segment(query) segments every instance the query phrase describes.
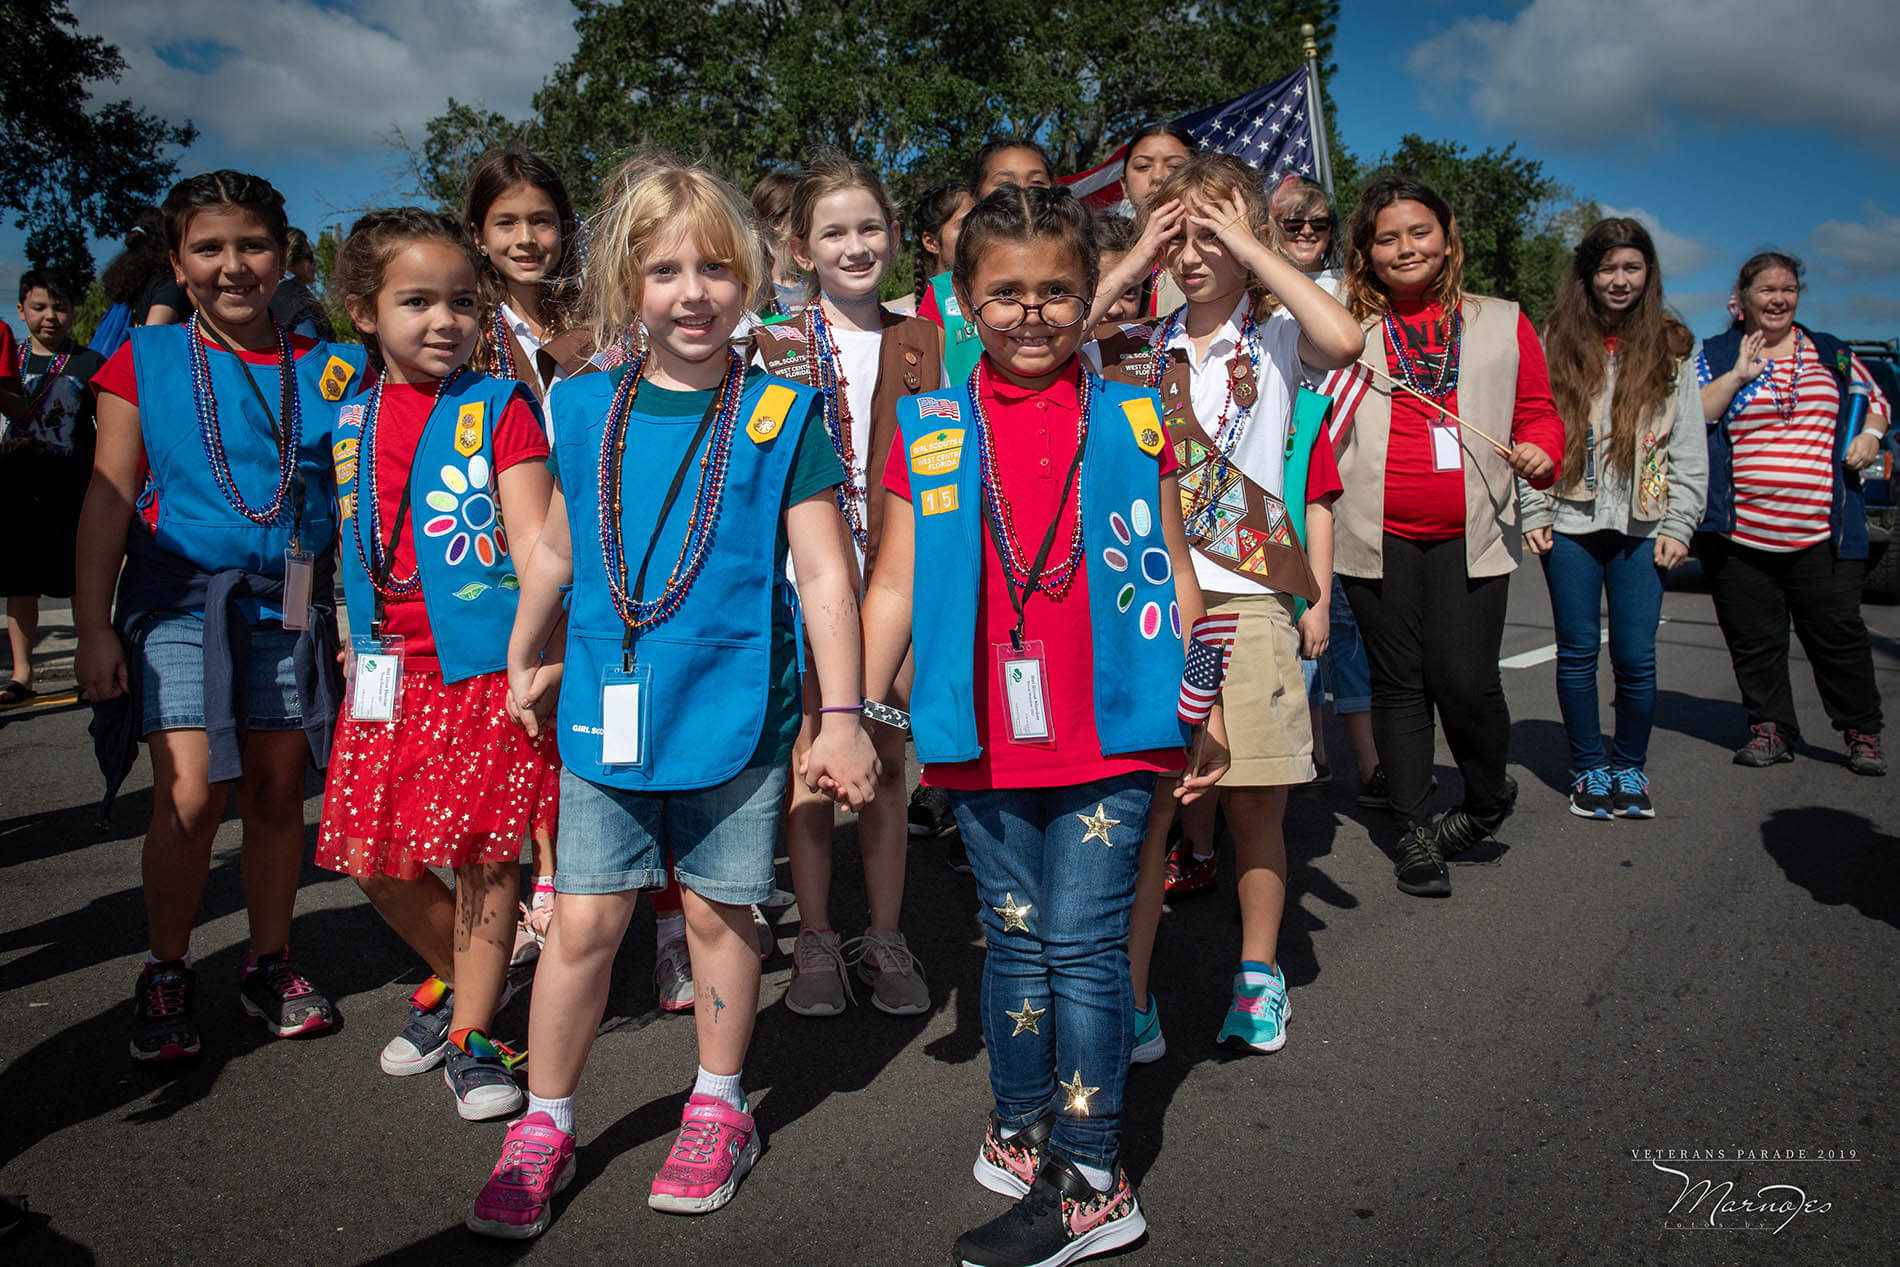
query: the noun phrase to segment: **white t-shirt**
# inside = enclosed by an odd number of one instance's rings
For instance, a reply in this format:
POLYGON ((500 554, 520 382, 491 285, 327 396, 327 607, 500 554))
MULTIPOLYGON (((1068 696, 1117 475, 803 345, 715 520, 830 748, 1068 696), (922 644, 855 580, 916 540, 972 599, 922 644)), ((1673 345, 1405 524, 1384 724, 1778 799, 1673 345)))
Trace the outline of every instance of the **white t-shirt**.
MULTIPOLYGON (((1208 344, 1205 356, 1197 359, 1184 322, 1178 323, 1165 349, 1183 348, 1190 370, 1192 406, 1197 422, 1222 448, 1236 425, 1244 421, 1228 459, 1258 486, 1284 500, 1285 443, 1302 367, 1298 352, 1299 325, 1283 307, 1256 327, 1262 355, 1256 378, 1257 394, 1249 411, 1228 400, 1229 365, 1239 345, 1241 329, 1253 297, 1244 294, 1208 344), (1225 408, 1227 427, 1216 430, 1225 408)), ((1227 595, 1273 593, 1271 587, 1247 579, 1208 559, 1196 548, 1193 553, 1197 578, 1205 591, 1227 595)), ((1099 374, 1101 355, 1100 344, 1090 343, 1085 352, 1099 374)), ((1168 319, 1159 317, 1155 330, 1168 319)))

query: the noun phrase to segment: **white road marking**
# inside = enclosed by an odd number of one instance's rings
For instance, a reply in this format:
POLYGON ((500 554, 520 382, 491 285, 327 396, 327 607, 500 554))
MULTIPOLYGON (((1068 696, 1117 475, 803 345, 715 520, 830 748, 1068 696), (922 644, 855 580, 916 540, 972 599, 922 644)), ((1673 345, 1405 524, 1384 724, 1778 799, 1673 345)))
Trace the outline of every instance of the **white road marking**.
MULTIPOLYGON (((1557 646, 1553 643, 1529 651, 1502 658, 1499 662, 1500 669, 1517 669, 1526 668, 1553 661, 1557 653, 1557 646)), ((1605 627, 1600 630, 1600 645, 1607 644, 1609 630, 1605 627)))

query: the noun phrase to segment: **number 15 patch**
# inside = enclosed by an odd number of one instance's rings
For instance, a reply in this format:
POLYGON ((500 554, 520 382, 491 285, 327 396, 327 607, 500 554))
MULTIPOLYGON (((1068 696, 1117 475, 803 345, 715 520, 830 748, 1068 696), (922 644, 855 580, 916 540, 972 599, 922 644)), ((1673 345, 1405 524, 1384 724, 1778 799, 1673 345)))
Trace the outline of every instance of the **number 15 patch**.
POLYGON ((958 502, 958 487, 953 484, 925 490, 922 496, 922 513, 927 516, 956 510, 958 502))

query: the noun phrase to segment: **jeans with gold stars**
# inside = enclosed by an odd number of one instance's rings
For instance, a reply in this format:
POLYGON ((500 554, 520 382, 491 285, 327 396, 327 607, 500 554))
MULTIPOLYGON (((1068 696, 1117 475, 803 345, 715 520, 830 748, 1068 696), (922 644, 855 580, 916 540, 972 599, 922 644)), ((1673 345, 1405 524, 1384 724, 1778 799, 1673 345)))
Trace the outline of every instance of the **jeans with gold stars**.
POLYGON ((1050 1147, 1073 1161, 1111 1169, 1117 1159, 1123 1096, 1135 1030, 1126 945, 1135 881, 1156 776, 1142 772, 1070 787, 949 792, 976 882, 987 946, 981 1008, 996 1112, 1006 1130, 1028 1126, 1052 1111, 1056 1115, 1050 1147))

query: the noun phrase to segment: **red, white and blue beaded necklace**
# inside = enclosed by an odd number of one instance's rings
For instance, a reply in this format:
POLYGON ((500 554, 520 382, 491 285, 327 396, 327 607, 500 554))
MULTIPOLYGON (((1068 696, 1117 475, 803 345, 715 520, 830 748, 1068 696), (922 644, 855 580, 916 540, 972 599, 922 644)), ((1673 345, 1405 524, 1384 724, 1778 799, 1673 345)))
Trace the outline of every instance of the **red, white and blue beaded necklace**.
MULTIPOLYGON (((395 535, 402 530, 400 521, 393 530, 386 547, 380 527, 380 501, 378 447, 380 409, 386 379, 380 375, 365 407, 361 438, 358 481, 363 491, 358 500, 358 511, 355 521, 355 542, 359 559, 377 594, 386 600, 398 601, 413 597, 421 588, 420 556, 415 570, 406 579, 393 576, 395 535), (363 539, 366 528, 371 539, 367 552, 363 539)), ((463 371, 458 367, 437 384, 430 413, 463 371)))
MULTIPOLYGON (((28 401, 23 421, 29 422, 36 418, 48 399, 53 388, 69 362, 72 354, 68 351, 53 355, 49 364, 28 401)), ((22 343, 18 348, 16 375, 23 382, 26 375, 30 343, 22 343)))
POLYGON ((848 382, 839 372, 840 352, 828 320, 822 313, 822 298, 806 307, 804 318, 808 346, 812 349, 825 429, 843 469, 844 481, 838 486, 836 497, 854 541, 861 551, 867 547, 867 534, 859 506, 865 491, 857 471, 852 434, 853 422, 846 393, 848 382))
MULTIPOLYGON (((1083 553, 1083 532, 1080 489, 1077 493, 1073 527, 1067 558, 1053 571, 1046 570, 1037 580, 1034 590, 1029 589, 1031 566, 1024 558, 1014 525, 1013 508, 1002 486, 996 453, 994 429, 984 405, 982 391, 983 360, 979 360, 966 385, 974 410, 980 462, 982 489, 988 514, 999 529, 998 554, 1013 583, 1025 588, 1024 598, 1038 589, 1059 601, 1066 593, 1079 568, 1083 553)), ((1091 390, 1089 373, 1079 375, 1077 427, 1077 444, 1080 449, 1087 437, 1091 390)))
POLYGON ((301 440, 301 402, 294 383, 295 365, 287 330, 272 320, 279 347, 277 364, 282 390, 283 419, 271 418, 278 448, 279 470, 277 487, 271 501, 261 509, 253 509, 245 502, 235 482, 224 447, 205 343, 200 331, 199 316, 195 311, 186 323, 190 375, 202 445, 217 486, 232 508, 254 523, 264 527, 278 523, 291 507, 301 440))

